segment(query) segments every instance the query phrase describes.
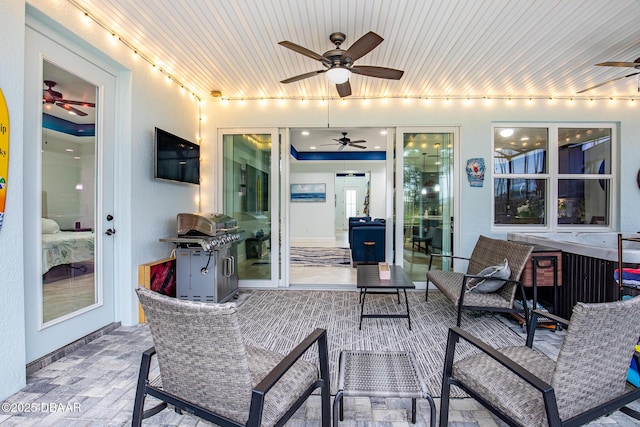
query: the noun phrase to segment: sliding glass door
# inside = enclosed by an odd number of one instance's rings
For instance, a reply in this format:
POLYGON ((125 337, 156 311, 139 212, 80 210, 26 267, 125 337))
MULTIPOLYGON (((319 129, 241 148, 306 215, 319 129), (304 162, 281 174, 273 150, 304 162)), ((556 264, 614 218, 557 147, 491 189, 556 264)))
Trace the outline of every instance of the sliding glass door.
POLYGON ((218 206, 222 206, 222 212, 236 220, 241 232, 241 237, 238 248, 238 275, 241 286, 278 287, 279 270, 279 226, 278 222, 279 184, 278 139, 277 130, 253 130, 247 131, 237 130, 221 131, 222 151, 221 178, 223 190, 218 201, 218 206))
MULTIPOLYGON (((457 144, 457 128, 404 128, 398 130, 396 138, 396 188, 402 190, 395 193, 402 196, 396 199, 396 263, 403 266, 410 278, 415 282, 425 282, 430 253, 451 253, 453 249, 454 193, 454 149, 457 144)), ((437 268, 450 268, 447 264, 441 266, 439 257, 437 268)))

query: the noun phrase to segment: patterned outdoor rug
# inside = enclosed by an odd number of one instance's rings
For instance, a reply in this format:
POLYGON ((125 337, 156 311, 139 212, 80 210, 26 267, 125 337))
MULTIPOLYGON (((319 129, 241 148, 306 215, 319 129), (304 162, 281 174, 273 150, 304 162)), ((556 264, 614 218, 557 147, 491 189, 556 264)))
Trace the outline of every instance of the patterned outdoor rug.
MULTIPOLYGON (((406 319, 363 319, 362 330, 358 329, 360 310, 357 291, 316 291, 275 290, 271 291, 254 291, 239 307, 242 328, 249 344, 265 348, 285 354, 317 327, 327 329, 331 378, 331 394, 336 393, 338 357, 341 350, 412 350, 433 397, 440 397, 442 374, 448 328, 455 325, 456 311, 450 302, 438 292, 430 292, 429 301, 425 302, 424 292, 408 292, 412 327, 410 332, 406 319)), ((495 347, 525 344, 521 338, 498 319, 489 314, 476 317, 463 313, 462 327, 495 347)), ((366 299, 365 313, 402 313, 405 308, 404 297, 399 305, 394 295, 371 295, 366 299)), ((460 344, 457 349, 460 358, 476 351, 467 344, 460 344)), ((458 389, 452 387, 452 396, 459 397, 466 395, 458 389)), ((312 354, 313 360, 317 361, 317 352, 312 354)))
POLYGON ((346 248, 322 247, 292 247, 290 251, 290 264, 293 266, 318 266, 341 267, 351 267, 351 254, 350 249, 346 248))

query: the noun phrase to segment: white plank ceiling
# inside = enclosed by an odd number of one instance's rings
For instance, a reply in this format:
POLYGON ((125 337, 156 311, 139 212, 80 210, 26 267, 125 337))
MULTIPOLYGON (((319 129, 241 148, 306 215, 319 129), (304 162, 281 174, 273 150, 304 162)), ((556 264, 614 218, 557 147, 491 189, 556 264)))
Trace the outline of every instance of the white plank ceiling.
MULTIPOLYGON (((278 45, 279 41, 288 40, 320 54, 333 48, 328 35, 337 31, 347 34, 344 49, 368 31, 374 31, 385 40, 369 54, 356 61, 356 65, 375 65, 405 70, 404 76, 398 81, 351 75, 352 97, 366 98, 387 97, 548 97, 572 97, 579 91, 612 79, 636 72, 640 69, 594 66, 605 61, 632 62, 640 56, 640 0, 269 0, 68 0, 86 12, 109 31, 114 33, 201 98, 209 98, 211 90, 218 90, 228 99, 283 98, 337 98, 336 88, 322 74, 287 85, 279 83, 282 79, 324 68, 319 62, 278 45)), ((638 97, 640 84, 637 74, 584 93, 586 97, 638 97)))

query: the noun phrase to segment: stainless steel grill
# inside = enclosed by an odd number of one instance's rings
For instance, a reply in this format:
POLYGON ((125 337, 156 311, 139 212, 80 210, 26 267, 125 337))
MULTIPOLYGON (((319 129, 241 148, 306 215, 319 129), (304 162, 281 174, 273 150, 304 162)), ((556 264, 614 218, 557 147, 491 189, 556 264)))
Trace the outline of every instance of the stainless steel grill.
POLYGON ((226 215, 218 213, 179 213, 177 216, 177 232, 178 236, 207 236, 212 237, 237 231, 237 221, 226 215))
POLYGON ((232 218, 223 214, 215 213, 178 213, 177 218, 177 237, 164 238, 160 241, 173 243, 177 245, 176 254, 176 298, 196 301, 220 303, 238 295, 237 254, 237 241, 240 237, 236 221, 232 218))

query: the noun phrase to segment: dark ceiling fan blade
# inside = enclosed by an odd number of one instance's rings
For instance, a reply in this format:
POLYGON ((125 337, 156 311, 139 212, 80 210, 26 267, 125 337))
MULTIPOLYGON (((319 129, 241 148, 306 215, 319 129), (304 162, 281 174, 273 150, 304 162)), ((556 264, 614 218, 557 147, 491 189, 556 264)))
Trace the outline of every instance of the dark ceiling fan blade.
POLYGON ((598 66, 622 67, 640 67, 640 62, 619 62, 614 61, 610 62, 606 62, 595 64, 598 66))
POLYGON ((323 62, 329 62, 329 60, 323 56, 312 51, 299 45, 289 41, 282 41, 277 44, 292 50, 296 52, 311 58, 323 62))
POLYGON ((95 108, 95 103, 79 101, 69 100, 64 99, 60 99, 57 101, 65 104, 76 105, 85 107, 90 108, 95 108))
POLYGON ((340 84, 336 84, 336 88, 340 97, 346 97, 351 95, 352 94, 350 82, 348 80, 347 82, 340 84))
POLYGON ((356 60, 367 54, 380 44, 384 39, 380 36, 375 33, 370 31, 352 44, 342 55, 342 59, 351 58, 352 62, 356 60))
POLYGON ((87 113, 78 109, 75 108, 65 103, 61 102, 56 102, 55 106, 56 105, 79 116, 87 116, 87 113))
POLYGON ((355 66, 349 69, 353 73, 371 77, 383 78, 388 79, 399 80, 403 75, 404 71, 400 70, 383 67, 373 66, 355 66))
POLYGON ((296 76, 283 80, 280 83, 286 84, 298 81, 314 76, 318 74, 324 73, 327 71, 325 70, 319 70, 311 72, 310 72, 296 76))
POLYGON ((351 144, 356 144, 365 143, 368 141, 364 140, 357 140, 353 141, 348 142, 351 144))
POLYGON ((349 146, 358 148, 362 149, 366 149, 366 147, 361 145, 357 145, 352 143, 350 144, 349 145, 349 146))
POLYGON ((583 90, 579 91, 578 94, 583 93, 602 86, 606 85, 625 78, 640 74, 640 72, 635 72, 627 75, 616 78, 599 84, 583 90))

